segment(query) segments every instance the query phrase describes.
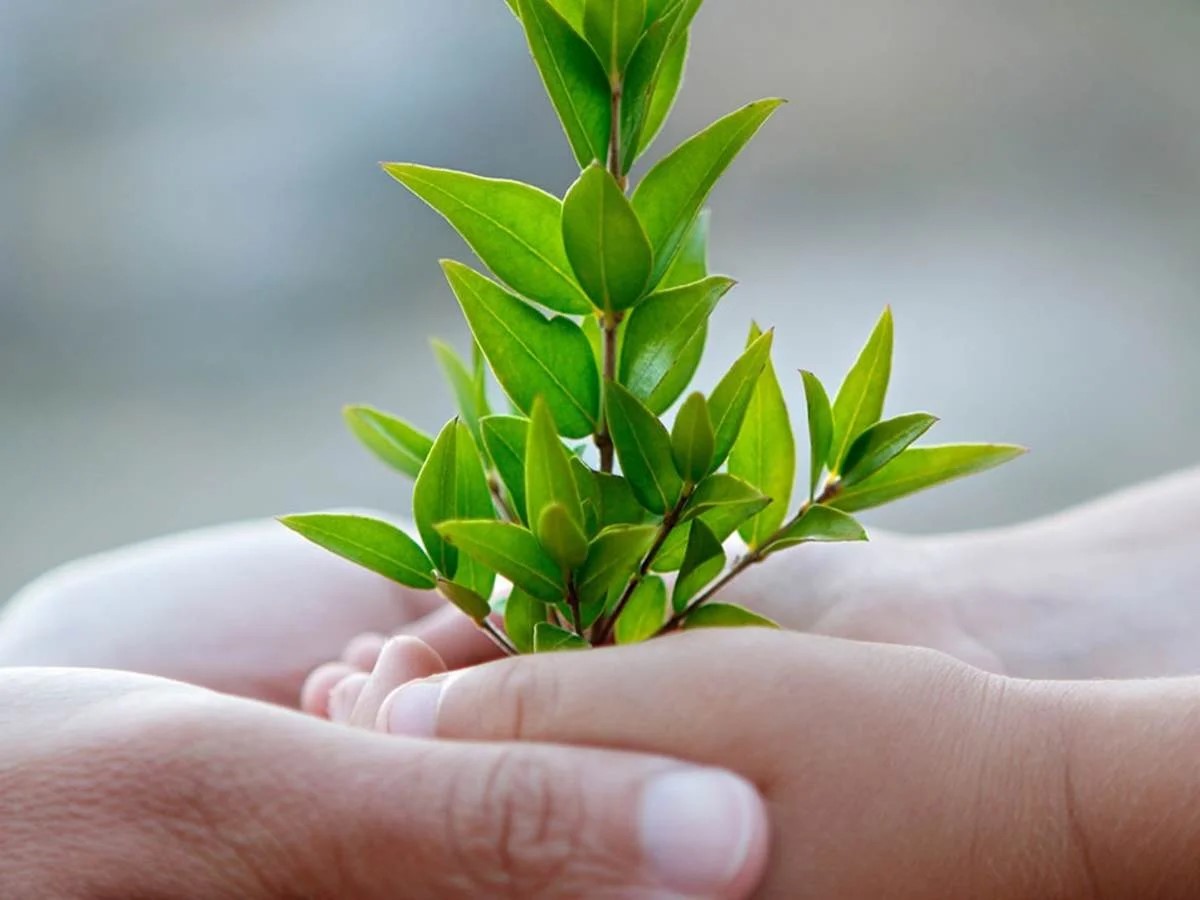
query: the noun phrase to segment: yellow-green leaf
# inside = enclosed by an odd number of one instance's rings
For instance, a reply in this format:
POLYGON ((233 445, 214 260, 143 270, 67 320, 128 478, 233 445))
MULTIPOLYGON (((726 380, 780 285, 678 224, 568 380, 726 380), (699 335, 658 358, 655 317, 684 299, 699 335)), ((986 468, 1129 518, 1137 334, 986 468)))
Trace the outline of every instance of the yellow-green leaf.
POLYGON ((660 577, 650 576, 639 582, 616 623, 614 630, 615 642, 620 645, 637 643, 653 637, 662 626, 666 617, 667 593, 665 584, 660 577))
POLYGON ((680 286, 702 280, 708 275, 708 248, 711 212, 708 208, 702 210, 693 222, 672 264, 659 285, 660 290, 680 286))
POLYGON ((810 468, 809 497, 810 501, 815 498, 820 480, 830 454, 833 435, 833 425, 831 405, 824 386, 813 372, 802 370, 801 374, 805 391, 810 442, 810 468))
POLYGON ((490 280, 462 264, 446 260, 443 267, 477 341, 501 386, 521 411, 529 414, 535 397, 542 396, 550 409, 560 434, 574 439, 589 436, 595 428, 599 407, 599 376, 586 338, 578 325, 563 316, 547 320, 534 309, 490 280))
POLYGON ((709 627, 759 627, 775 629, 781 628, 778 624, 766 617, 734 604, 710 603, 703 605, 688 616, 683 625, 684 630, 709 627))
POLYGON ((581 530, 583 526, 583 516, 580 497, 568 453, 558 436, 553 419, 545 402, 540 397, 535 399, 529 425, 524 472, 527 520, 531 523, 540 523, 544 510, 553 505, 561 506, 561 511, 581 530))
POLYGON ((695 520, 692 524, 683 562, 675 586, 672 599, 675 611, 682 611, 692 599, 724 569, 726 557, 721 543, 701 520, 695 520))
POLYGON ((881 418, 890 377, 893 346, 893 319, 889 306, 884 311, 862 351, 839 389, 832 408, 833 430, 830 453, 827 461, 830 471, 835 474, 842 473, 842 464, 851 445, 856 437, 881 418))
POLYGON ((430 589, 436 586, 432 562, 416 542, 396 526, 368 517, 327 513, 283 516, 279 522, 312 542, 346 559, 398 583, 417 589, 430 589))
POLYGON ((686 481, 694 484, 703 479, 710 469, 714 450, 714 432, 706 400, 701 393, 695 392, 686 399, 676 416, 671 435, 672 449, 677 471, 686 481))
POLYGON ((725 460, 738 436, 760 375, 768 361, 774 332, 768 331, 752 342, 714 389, 709 398, 709 408, 713 423, 715 439, 713 467, 720 466, 725 460))
POLYGON ((910 447, 875 474, 839 493, 830 501, 831 505, 848 512, 872 508, 949 481, 989 469, 1023 455, 1027 449, 1018 446, 999 444, 953 444, 927 447, 910 447))
POLYGON ((612 585, 625 582, 634 571, 654 540, 658 528, 652 525, 636 526, 621 525, 605 528, 590 544, 587 559, 577 575, 576 586, 581 603, 588 605, 605 600, 612 585))
POLYGON ((616 384, 609 384, 606 394, 606 410, 609 428, 622 471, 639 502, 651 512, 661 515, 674 506, 682 490, 682 481, 674 466, 670 436, 660 420, 626 389, 616 384))
POLYGON ((575 521, 561 503, 553 503, 543 508, 537 520, 536 534, 539 542, 549 555, 565 570, 572 570, 583 564, 588 554, 588 542, 580 524, 575 521))
POLYGON ((772 552, 799 544, 814 542, 849 542, 866 541, 868 537, 861 524, 849 515, 831 507, 820 505, 810 507, 801 515, 786 526, 777 538, 770 543, 766 549, 772 552))
POLYGON ((534 635, 536 627, 547 620, 548 608, 546 604, 518 588, 514 588, 505 605, 504 617, 505 631, 515 647, 522 653, 532 653, 534 648, 534 635))
MULTIPOLYGON (((772 364, 768 356, 755 387, 738 437, 729 455, 728 472, 742 479, 772 499, 772 504, 739 527, 739 533, 751 549, 756 548, 778 529, 786 516, 795 475, 795 444, 786 403, 772 364)), ((755 323, 751 328, 749 344, 762 335, 755 323)))
POLYGON ((433 438, 403 420, 381 411, 365 405, 351 405, 343 410, 345 421, 356 438, 379 459, 396 469, 415 478, 433 445, 433 438))
POLYGON ((728 513, 736 511, 741 515, 738 524, 771 504, 773 500, 743 480, 729 473, 715 473, 700 481, 691 497, 682 517, 683 522, 702 516, 718 507, 725 508, 728 513))
POLYGON ((467 173, 404 163, 385 163, 382 168, 445 218, 496 277, 519 294, 558 312, 581 314, 590 311, 591 304, 574 277, 563 245, 561 229, 562 203, 556 197, 537 188, 511 180, 488 178, 467 173))
POLYGON ((557 563, 543 550, 535 536, 528 530, 515 524, 490 520, 460 520, 443 522, 436 527, 439 533, 462 552, 507 578, 516 586, 546 602, 553 602, 562 598, 564 590, 563 574, 557 563))
POLYGON ((618 82, 624 67, 642 34, 646 16, 645 0, 585 0, 583 20, 583 33, 608 71, 614 82, 618 82))
POLYGON ((470 618, 477 623, 482 622, 491 614, 490 606, 487 600, 470 588, 460 584, 440 578, 437 583, 438 593, 470 618))
POLYGON ((439 340, 433 339, 430 344, 455 396, 461 418, 468 428, 476 441, 480 441, 479 420, 490 413, 486 396, 485 381, 471 370, 450 346, 439 340))
POLYGON ((547 622, 536 625, 534 633, 534 652, 539 653, 585 649, 589 646, 585 640, 574 633, 547 622))
POLYGON ((479 422, 483 443, 501 481, 507 490, 515 512, 524 521, 528 523, 524 473, 529 425, 529 420, 523 417, 494 415, 485 417, 479 422))
POLYGON ((648 236, 654 252, 654 267, 650 281, 654 286, 668 269, 713 186, 739 152, 782 102, 776 98, 754 102, 723 118, 686 141, 656 164, 639 184, 632 198, 632 204, 648 236))
POLYGON ((844 489, 860 482, 884 467, 925 433, 939 420, 929 413, 912 413, 876 423, 861 434, 852 444, 843 463, 840 487, 844 489))
POLYGON ((580 176, 564 198, 562 220, 563 243, 575 274, 596 308, 610 312, 624 310, 634 305, 645 292, 652 262, 652 251, 645 233, 624 193, 601 163, 592 163, 580 176))
POLYGON ((717 303, 735 283, 732 279, 715 275, 697 282, 656 292, 637 305, 629 316, 625 326, 619 369, 619 381, 655 414, 661 414, 678 398, 694 375, 703 351, 708 319, 717 303))

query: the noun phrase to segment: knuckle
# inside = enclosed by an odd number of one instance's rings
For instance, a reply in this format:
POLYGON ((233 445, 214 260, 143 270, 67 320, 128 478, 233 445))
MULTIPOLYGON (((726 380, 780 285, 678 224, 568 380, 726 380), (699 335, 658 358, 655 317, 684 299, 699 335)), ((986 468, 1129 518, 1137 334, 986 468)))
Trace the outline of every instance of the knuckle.
POLYGON ((559 684, 552 672, 545 671, 532 660, 521 660, 514 663, 498 666, 495 672, 487 672, 485 701, 475 710, 464 710, 473 726, 467 725, 472 730, 481 722, 486 736, 524 740, 538 740, 545 736, 548 723, 556 720, 560 704, 559 684))
POLYGON ((508 748, 498 751, 490 761, 459 781, 449 805, 448 840, 460 886, 468 895, 524 898, 577 895, 595 861, 584 842, 585 806, 578 776, 536 753, 508 748))

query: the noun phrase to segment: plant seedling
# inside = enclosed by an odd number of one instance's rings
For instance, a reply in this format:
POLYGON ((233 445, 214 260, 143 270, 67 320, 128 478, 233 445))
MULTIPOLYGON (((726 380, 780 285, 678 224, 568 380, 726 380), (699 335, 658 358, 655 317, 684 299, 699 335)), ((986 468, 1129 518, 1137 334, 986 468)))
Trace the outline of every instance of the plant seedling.
POLYGON ((794 429, 771 357, 773 334, 752 324, 745 349, 710 392, 689 390, 704 349, 709 317, 735 282, 707 270, 709 216, 703 205, 717 180, 783 101, 759 99, 721 118, 665 155, 630 188, 630 172, 661 129, 683 80, 691 24, 702 0, 508 0, 582 174, 561 199, 531 185, 409 163, 385 163, 385 171, 448 220, 491 274, 447 260, 441 265, 474 337, 469 362, 440 342, 433 346, 457 399, 458 413, 434 436, 371 406, 350 406, 344 413, 352 431, 379 459, 414 479, 413 516, 420 541, 391 524, 361 516, 326 513, 286 516, 282 523, 329 550, 413 589, 438 591, 479 625, 507 653, 543 652, 640 641, 680 629, 774 624, 747 609, 720 601, 720 591, 745 569, 798 544, 867 539, 853 514, 1009 461, 1024 449, 1004 444, 914 445, 937 421, 925 412, 883 418, 893 351, 893 318, 886 308, 832 400, 816 374, 802 370, 810 464, 797 487, 794 429), (491 411, 493 379, 512 404, 509 414, 491 411), (730 563, 723 545, 737 531, 747 551, 730 563))

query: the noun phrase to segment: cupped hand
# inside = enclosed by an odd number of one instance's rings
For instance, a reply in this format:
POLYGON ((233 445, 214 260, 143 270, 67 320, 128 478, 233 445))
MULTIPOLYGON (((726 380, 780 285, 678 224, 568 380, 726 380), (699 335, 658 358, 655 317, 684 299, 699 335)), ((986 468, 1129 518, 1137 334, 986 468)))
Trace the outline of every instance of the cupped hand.
POLYGON ((438 744, 343 728, 289 711, 151 677, 99 670, 0 669, 0 894, 6 898, 183 897, 308 898, 643 897, 741 898, 751 893, 764 865, 768 833, 763 802, 748 782, 720 770, 683 764, 657 756, 528 744, 438 744))
MULTIPOLYGON (((1027 684, 981 672, 930 650, 828 639, 759 629, 688 632, 637 646, 516 658, 408 683, 365 711, 377 729, 395 734, 468 740, 548 741, 661 753, 736 770, 758 785, 769 801, 775 836, 764 896, 793 897, 1073 896, 1083 874, 1071 837, 1062 784, 1063 753, 1054 720, 1034 711, 1041 697, 1027 684)), ((385 685, 368 683, 376 696, 385 685)))

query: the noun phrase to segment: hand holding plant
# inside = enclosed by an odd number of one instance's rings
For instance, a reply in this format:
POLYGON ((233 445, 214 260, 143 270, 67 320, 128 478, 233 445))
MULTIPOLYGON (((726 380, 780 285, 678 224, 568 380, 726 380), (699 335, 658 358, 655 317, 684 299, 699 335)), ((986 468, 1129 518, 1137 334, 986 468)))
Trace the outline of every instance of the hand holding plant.
POLYGON ((336 513, 287 516, 283 524, 336 553, 414 589, 436 589, 480 625, 509 654, 638 642, 679 628, 773 624, 743 607, 718 602, 719 591, 743 570, 787 548, 815 541, 865 541, 865 531, 851 514, 1007 461, 1024 451, 1011 445, 972 444, 913 447, 937 420, 926 412, 882 418, 892 359, 893 315, 886 309, 832 401, 817 376, 802 370, 810 461, 798 509, 792 510, 796 449, 793 428, 771 357, 772 333, 752 324, 746 349, 709 393, 688 390, 704 349, 708 318, 735 282, 707 271, 707 198, 718 178, 783 101, 758 100, 720 119, 660 159, 627 195, 630 170, 661 128, 683 79, 690 26, 701 0, 509 0, 582 172, 561 200, 530 185, 410 164, 384 164, 387 172, 448 219, 496 279, 452 260, 441 263, 475 340, 469 362, 440 342, 433 347, 457 397, 459 413, 434 437, 393 416, 363 405, 346 409, 350 429, 381 459, 415 479, 412 510, 421 543, 387 522, 336 513), (489 392, 492 376, 511 402, 511 413, 493 414, 489 392), (730 564, 722 544, 736 531, 749 548, 730 564), (512 589, 492 602, 497 575, 511 583, 512 589), (683 396, 669 428, 662 419, 683 396), (662 575, 676 573, 670 590, 662 575))

